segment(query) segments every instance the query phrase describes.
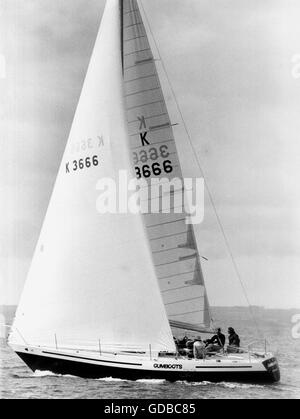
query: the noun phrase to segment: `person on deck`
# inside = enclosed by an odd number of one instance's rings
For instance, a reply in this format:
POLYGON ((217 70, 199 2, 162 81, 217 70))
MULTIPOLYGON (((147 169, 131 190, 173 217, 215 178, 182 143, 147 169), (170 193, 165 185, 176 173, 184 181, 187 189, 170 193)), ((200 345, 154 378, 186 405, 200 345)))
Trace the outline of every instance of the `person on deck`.
POLYGON ((229 341, 229 345, 227 348, 227 352, 230 353, 239 353, 240 343, 240 338, 232 327, 229 327, 228 331, 229 337, 228 336, 229 341))
POLYGON ((186 348, 186 344, 188 340, 188 337, 186 336, 185 335, 182 339, 178 340, 178 345, 179 349, 182 349, 186 348))
POLYGON ((222 329, 218 327, 216 335, 211 338, 213 339, 208 340, 207 343, 207 349, 206 347, 207 352, 218 352, 224 348, 226 340, 226 338, 224 334, 222 334, 222 329))
POLYGON ((173 337, 174 343, 176 347, 176 352, 180 351, 179 350, 179 342, 177 338, 175 337, 173 337))
POLYGON ((188 355, 188 358, 193 358, 193 353, 194 343, 195 341, 191 339, 189 339, 186 343, 186 347, 185 352, 187 357, 188 355))
POLYGON ((204 359, 206 354, 206 347, 204 343, 201 338, 202 337, 198 337, 195 341, 194 345, 193 346, 193 354, 195 359, 204 359))
POLYGON ((188 337, 186 335, 184 338, 178 341, 178 353, 184 356, 192 356, 193 352, 193 345, 194 341, 190 341, 192 340, 188 337))

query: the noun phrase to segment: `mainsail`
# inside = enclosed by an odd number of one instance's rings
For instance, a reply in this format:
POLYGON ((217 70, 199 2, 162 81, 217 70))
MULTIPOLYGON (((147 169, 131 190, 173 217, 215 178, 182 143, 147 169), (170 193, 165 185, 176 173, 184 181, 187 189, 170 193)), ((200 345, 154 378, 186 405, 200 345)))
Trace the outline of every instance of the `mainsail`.
MULTIPOLYGON (((138 179, 146 179, 150 189, 150 183, 153 178, 182 179, 182 173, 171 122, 166 105, 155 62, 137 0, 121 0, 123 17, 123 46, 124 84, 128 126, 133 165, 138 179)), ((179 214, 172 208, 171 214, 157 213, 151 213, 145 214, 145 222, 157 276, 170 323, 173 327, 200 331, 209 329, 211 324, 210 311, 193 226, 186 223, 187 215, 183 208, 179 214)), ((183 191, 175 188, 171 193, 175 194, 183 191)), ((157 195, 151 198, 157 200, 157 195)))
POLYGON ((128 147, 128 135, 124 104, 121 51, 120 12, 118 0, 108 0, 91 61, 51 200, 19 307, 10 339, 11 343, 61 348, 87 348, 96 351, 100 344, 102 351, 148 351, 150 346, 153 353, 160 351, 175 351, 175 346, 156 277, 141 215, 121 214, 100 215, 96 210, 96 201, 99 194, 96 187, 99 180, 105 178, 118 179, 120 170, 132 171, 128 147))

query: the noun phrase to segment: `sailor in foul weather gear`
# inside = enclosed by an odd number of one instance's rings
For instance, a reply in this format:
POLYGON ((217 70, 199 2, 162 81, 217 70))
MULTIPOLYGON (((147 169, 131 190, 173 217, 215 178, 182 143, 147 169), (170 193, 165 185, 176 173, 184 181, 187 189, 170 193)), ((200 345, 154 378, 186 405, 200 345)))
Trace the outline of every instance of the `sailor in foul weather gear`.
POLYGON ((205 357, 206 352, 205 345, 201 338, 202 337, 198 337, 195 342, 193 346, 193 354, 195 359, 204 359, 205 357))
POLYGON ((229 338, 228 336, 229 341, 229 345, 227 348, 227 352, 230 353, 237 353, 239 352, 240 344, 240 339, 238 335, 237 335, 235 331, 231 326, 228 330, 229 338))
POLYGON ((218 328, 217 330, 217 334, 214 336, 209 340, 206 342, 207 346, 207 352, 217 352, 223 349, 225 345, 226 339, 225 335, 223 334, 221 328, 218 328))

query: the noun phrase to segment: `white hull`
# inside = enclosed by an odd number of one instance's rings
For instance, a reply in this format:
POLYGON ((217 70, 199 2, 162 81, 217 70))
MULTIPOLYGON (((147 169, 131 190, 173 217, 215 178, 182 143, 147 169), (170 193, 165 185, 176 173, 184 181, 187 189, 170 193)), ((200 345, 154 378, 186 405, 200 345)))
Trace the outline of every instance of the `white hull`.
POLYGON ((223 381, 240 382, 275 382, 280 380, 280 373, 277 360, 270 354, 263 358, 247 354, 227 355, 200 360, 188 359, 181 357, 150 357, 135 355, 106 355, 90 351, 58 350, 19 346, 13 346, 14 350, 27 365, 34 371, 50 371, 57 374, 69 374, 85 378, 104 378, 108 377, 132 380, 145 379, 165 379, 169 381, 185 380, 190 381, 204 381, 219 382, 223 381))

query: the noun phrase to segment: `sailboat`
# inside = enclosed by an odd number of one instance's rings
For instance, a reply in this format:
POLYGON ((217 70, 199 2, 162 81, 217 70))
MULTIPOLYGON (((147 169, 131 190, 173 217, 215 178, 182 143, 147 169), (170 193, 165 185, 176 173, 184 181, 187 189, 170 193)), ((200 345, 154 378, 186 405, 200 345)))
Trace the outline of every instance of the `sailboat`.
POLYGON ((173 128, 148 35, 137 0, 107 0, 101 25, 53 192, 9 339, 9 344, 22 360, 34 371, 38 370, 87 378, 154 379, 201 381, 279 381, 280 375, 277 359, 270 353, 240 352, 235 354, 221 353, 199 359, 189 358, 178 353, 173 335, 175 329, 200 334, 213 333, 210 309, 193 225, 187 222, 188 213, 137 213, 123 212, 99 214, 96 209, 99 179, 109 178, 116 180, 121 170, 148 181, 156 177, 182 179, 182 171, 173 128))

